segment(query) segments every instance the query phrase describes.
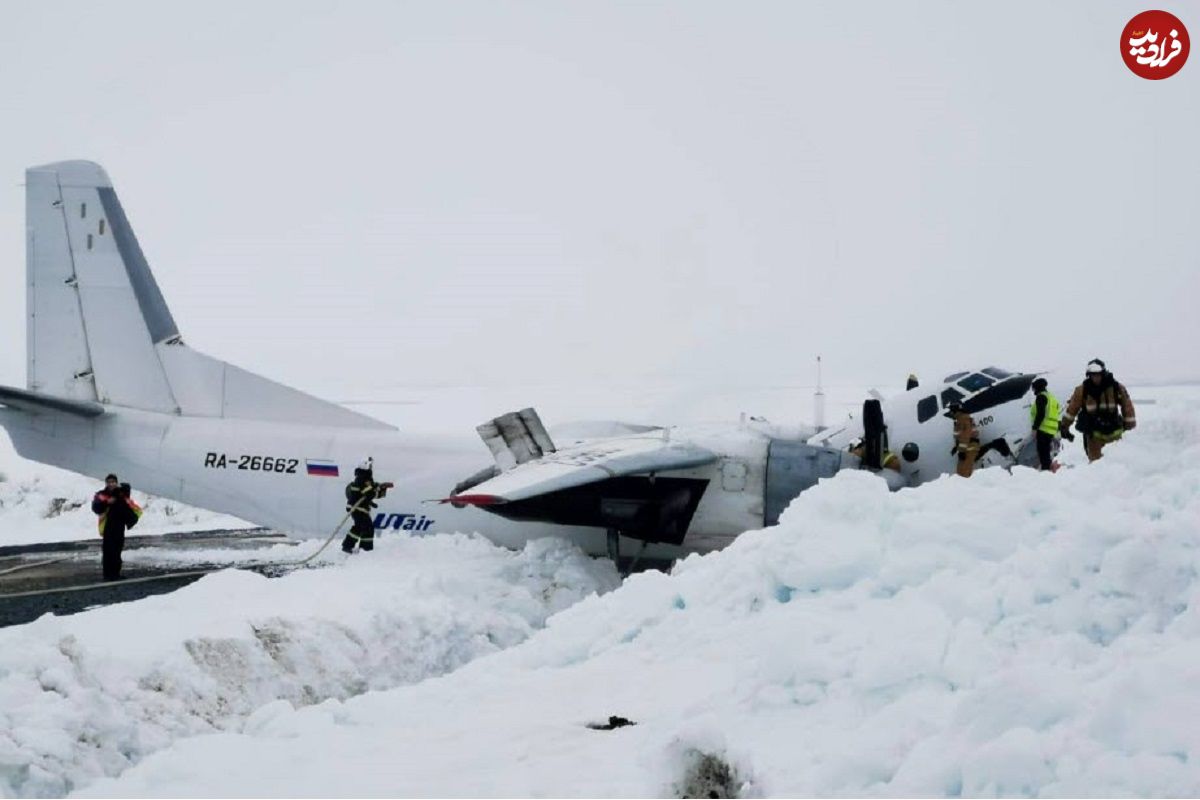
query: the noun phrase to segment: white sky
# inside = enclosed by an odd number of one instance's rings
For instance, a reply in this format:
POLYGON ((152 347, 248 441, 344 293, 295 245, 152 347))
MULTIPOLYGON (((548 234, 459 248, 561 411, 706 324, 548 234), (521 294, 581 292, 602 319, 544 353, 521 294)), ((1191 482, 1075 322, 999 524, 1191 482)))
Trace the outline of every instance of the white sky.
MULTIPOLYGON (((24 385, 23 168, 68 157, 97 160, 108 169, 183 334, 193 346, 285 382, 342 397, 402 384, 466 384, 558 378, 621 385, 642 379, 806 383, 821 352, 829 379, 873 381, 985 362, 1019 368, 1078 367, 1097 354, 1128 381, 1200 377, 1200 55, 1167 81, 1139 80, 1121 62, 1117 43, 1126 20, 1151 4, 1091 1, 1068 3, 227 3, 6 3, 0 45, 0 383, 24 385)), ((1167 5, 1200 37, 1200 2, 1167 5)))

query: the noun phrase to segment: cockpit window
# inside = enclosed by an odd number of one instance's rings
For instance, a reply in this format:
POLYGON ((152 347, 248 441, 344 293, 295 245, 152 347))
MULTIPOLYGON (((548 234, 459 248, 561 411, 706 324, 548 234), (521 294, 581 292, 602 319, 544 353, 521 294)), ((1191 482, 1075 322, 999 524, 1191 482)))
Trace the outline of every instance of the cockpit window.
POLYGON ((937 414, 939 410, 937 396, 931 395, 918 402, 917 408, 918 422, 923 423, 937 414))
POLYGON ((994 383, 992 379, 981 373, 974 373, 958 381, 958 386, 964 388, 968 393, 972 393, 988 387, 994 383))
POLYGON ((1022 398, 1027 392, 1035 376, 1028 374, 1023 374, 1010 377, 974 394, 963 402, 963 409, 973 414, 995 406, 1022 398))
POLYGON ((945 408, 952 402, 960 402, 965 395, 957 389, 951 387, 944 390, 941 394, 941 399, 942 407, 945 408))
POLYGON ((983 368, 982 372, 999 380, 1002 380, 1010 377, 1014 374, 1007 371, 996 367, 983 368))
POLYGON ((964 371, 955 373, 948 376, 942 381, 945 383, 952 383, 967 375, 969 373, 964 371))

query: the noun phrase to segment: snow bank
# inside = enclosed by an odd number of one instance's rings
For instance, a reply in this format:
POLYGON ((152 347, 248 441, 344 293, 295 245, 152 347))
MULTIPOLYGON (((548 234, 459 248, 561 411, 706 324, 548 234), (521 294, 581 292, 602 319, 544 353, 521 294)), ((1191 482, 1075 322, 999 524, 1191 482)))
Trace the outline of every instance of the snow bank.
POLYGON ((467 535, 414 538, 385 537, 373 554, 357 554, 338 567, 301 571, 271 581, 253 573, 229 571, 214 574, 176 592, 66 617, 45 616, 31 624, 0 630, 0 795, 62 795, 102 775, 114 775, 180 737, 221 730, 261 730, 273 716, 332 698, 341 699, 449 672, 471 660, 520 642, 545 623, 546 617, 593 592, 608 590, 619 582, 612 567, 556 540, 536 541, 517 554, 467 535))
POLYGON ((177 567, 181 569, 221 567, 247 567, 267 565, 293 565, 320 551, 310 566, 316 567, 341 563, 343 557, 339 548, 341 537, 337 537, 321 550, 326 541, 315 539, 282 541, 268 546, 257 546, 253 548, 227 547, 201 547, 190 544, 181 547, 179 542, 167 540, 153 546, 136 549, 127 549, 123 554, 124 564, 150 565, 157 567, 177 567))
MULTIPOLYGON (((95 515, 90 510, 91 498, 103 483, 83 476, 20 458, 0 428, 0 546, 88 539, 97 539, 95 515)), ((144 515, 130 535, 158 534, 181 530, 234 529, 253 527, 251 523, 230 516, 191 507, 172 500, 145 495, 134 488, 134 498, 143 505, 144 515)))
MULTIPOLYGON (((866 473, 844 473, 797 499, 776 528, 745 534, 724 552, 686 560, 671 575, 639 574, 608 595, 588 598, 550 619, 547 629, 520 644, 433 681, 295 708, 288 702, 265 706, 238 731, 181 739, 119 776, 86 787, 95 795, 523 795, 652 796, 680 791, 680 782, 702 762, 727 767, 740 792, 749 795, 1194 795, 1200 792, 1200 406, 1194 401, 1139 410, 1144 425, 1099 464, 1050 473, 985 471, 968 481, 951 477, 893 495, 866 473), (637 725, 599 731, 586 725, 623 715, 637 725)), ((453 626, 432 606, 426 646, 455 635, 453 626)), ((439 604, 475 588, 471 580, 438 595, 439 604)))

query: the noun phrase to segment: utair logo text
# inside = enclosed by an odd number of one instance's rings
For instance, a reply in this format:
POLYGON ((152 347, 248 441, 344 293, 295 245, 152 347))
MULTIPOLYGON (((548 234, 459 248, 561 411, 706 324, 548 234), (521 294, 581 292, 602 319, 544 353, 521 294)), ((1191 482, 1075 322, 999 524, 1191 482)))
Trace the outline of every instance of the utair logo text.
POLYGON ((428 530, 435 521, 422 515, 407 513, 377 513, 374 519, 374 528, 379 531, 388 529, 418 532, 428 530))

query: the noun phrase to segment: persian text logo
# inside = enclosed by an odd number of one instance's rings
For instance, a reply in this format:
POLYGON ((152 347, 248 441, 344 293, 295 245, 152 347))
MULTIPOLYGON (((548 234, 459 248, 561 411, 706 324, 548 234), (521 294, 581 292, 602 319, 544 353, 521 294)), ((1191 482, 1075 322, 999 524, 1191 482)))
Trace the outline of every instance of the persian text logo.
POLYGON ((1177 73, 1187 60, 1190 50, 1190 39, 1183 23, 1175 16, 1165 11, 1157 10, 1147 10, 1133 17, 1125 26, 1121 36, 1121 53, 1125 64, 1137 75, 1148 80, 1158 80, 1170 77, 1177 73))

